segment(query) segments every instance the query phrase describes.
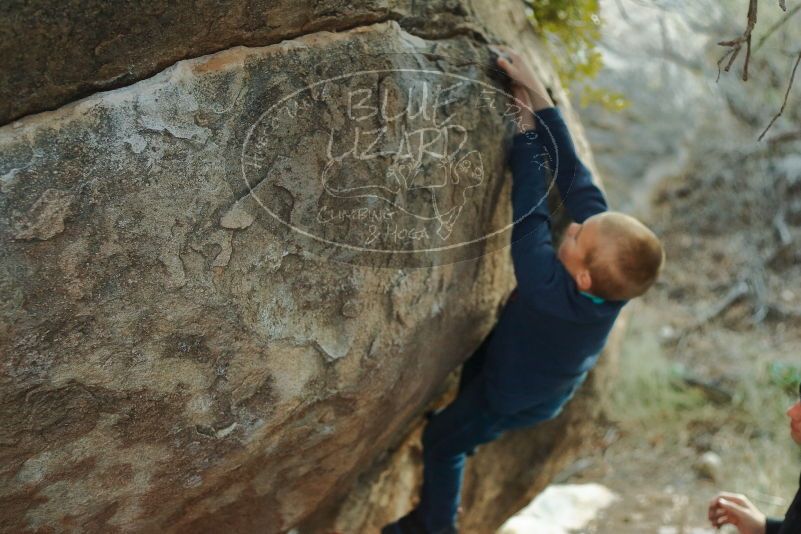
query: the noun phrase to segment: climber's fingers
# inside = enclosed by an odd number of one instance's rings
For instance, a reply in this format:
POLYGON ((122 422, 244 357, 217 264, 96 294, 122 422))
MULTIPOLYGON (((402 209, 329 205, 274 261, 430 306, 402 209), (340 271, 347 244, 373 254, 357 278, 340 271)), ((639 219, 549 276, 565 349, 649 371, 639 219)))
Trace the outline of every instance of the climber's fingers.
POLYGON ((510 63, 515 64, 513 63, 521 64, 522 56, 514 49, 504 45, 493 45, 498 51, 509 59, 510 63))

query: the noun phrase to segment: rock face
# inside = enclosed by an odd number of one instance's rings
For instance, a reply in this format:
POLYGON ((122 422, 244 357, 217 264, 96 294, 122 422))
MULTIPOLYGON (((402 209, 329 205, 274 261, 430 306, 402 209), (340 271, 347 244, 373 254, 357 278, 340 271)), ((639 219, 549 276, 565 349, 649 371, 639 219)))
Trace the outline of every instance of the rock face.
POLYGON ((164 0, 127 2, 125 8, 100 0, 68 0, 55 4, 46 0, 11 0, 0 5, 0 71, 5 76, 0 88, 0 124, 27 114, 53 109, 94 92, 124 86, 153 75, 180 60, 212 53, 236 46, 262 46, 320 31, 339 31, 383 21, 396 20, 417 35, 438 39, 459 33, 475 32, 471 3, 455 0, 337 0, 238 0, 223 2, 211 0, 164 0))
MULTIPOLYGON (((421 411, 442 394, 445 380, 485 337, 515 280, 507 251, 511 220, 505 150, 512 128, 505 97, 488 76, 485 35, 529 48, 536 46, 517 3, 510 0, 491 6, 444 0, 421 5, 389 1, 328 3, 326 9, 285 2, 192 7, 185 2, 148 4, 147 10, 106 11, 104 7, 43 11, 32 3, 4 4, 3 33, 14 36, 26 23, 34 30, 26 41, 3 39, 3 118, 54 108, 0 127, 0 420, 0 529, 11 532, 279 532, 370 531, 409 507, 419 475, 418 441, 421 411), (58 107, 91 90, 127 85, 58 107), (59 19, 59 33, 48 30, 49 21, 59 19)), ((480 451, 466 476, 464 531, 491 532, 545 484, 591 433, 601 372, 559 420, 538 429, 514 433, 480 451)))

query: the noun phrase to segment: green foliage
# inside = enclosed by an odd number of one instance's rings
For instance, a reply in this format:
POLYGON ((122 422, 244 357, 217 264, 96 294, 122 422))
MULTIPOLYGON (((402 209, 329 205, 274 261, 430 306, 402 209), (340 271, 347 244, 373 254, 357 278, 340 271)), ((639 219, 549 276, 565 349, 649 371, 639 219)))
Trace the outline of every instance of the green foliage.
POLYGON ((581 87, 581 92, 579 96, 579 102, 582 107, 586 107, 593 104, 598 104, 608 110, 615 111, 620 111, 629 107, 630 101, 622 93, 601 88, 585 83, 581 87))
POLYGON ((613 420, 636 427, 642 425, 646 433, 662 433, 667 428, 684 425, 689 420, 696 418, 704 419, 709 404, 700 392, 685 385, 682 379, 683 369, 667 360, 658 342, 650 332, 628 328, 620 355, 619 367, 621 374, 608 400, 607 412, 613 420))
POLYGON ((538 32, 546 37, 551 61, 555 65, 560 81, 568 92, 572 89, 576 90, 582 106, 597 104, 611 110, 620 110, 629 105, 622 94, 608 91, 591 85, 585 82, 594 79, 603 67, 602 54, 596 49, 601 36, 600 0, 525 0, 527 5, 527 14, 530 22, 538 32))
POLYGON ((801 384, 801 366, 791 364, 782 362, 775 361, 768 364, 768 374, 771 384, 778 387, 792 396, 798 395, 799 382, 801 384))

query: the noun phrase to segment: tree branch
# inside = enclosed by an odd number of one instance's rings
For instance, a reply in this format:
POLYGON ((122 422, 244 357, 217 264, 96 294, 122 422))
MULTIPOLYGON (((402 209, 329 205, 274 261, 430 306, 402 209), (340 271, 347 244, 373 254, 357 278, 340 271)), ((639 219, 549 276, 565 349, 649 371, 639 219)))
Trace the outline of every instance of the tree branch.
MULTIPOLYGON (((779 28, 783 25, 791 18, 797 13, 801 12, 801 2, 796 7, 791 10, 787 15, 776 22, 760 39, 754 48, 754 52, 760 49, 766 40, 779 28)), ((786 11, 786 6, 782 8, 786 11)))
POLYGON ((801 130, 797 130, 795 131, 790 131, 784 132, 768 139, 767 142, 772 145, 782 144, 781 143, 794 141, 801 140, 801 130))
POLYGON ((743 68, 743 80, 747 82, 748 76, 748 69, 751 53, 751 35, 757 20, 757 12, 758 0, 749 0, 749 7, 747 15, 747 25, 743 34, 738 38, 728 41, 724 41, 718 42, 718 45, 730 47, 731 50, 726 53, 718 62, 718 67, 730 53, 734 54, 726 66, 724 70, 728 72, 740 50, 743 44, 746 43, 746 55, 743 68))
POLYGON ((784 98, 783 102, 779 111, 772 119, 765 129, 761 134, 758 139, 758 141, 761 141, 767 132, 772 126, 774 123, 783 113, 787 103, 790 91, 792 87, 798 66, 801 61, 801 51, 799 51, 798 55, 795 62, 784 98))

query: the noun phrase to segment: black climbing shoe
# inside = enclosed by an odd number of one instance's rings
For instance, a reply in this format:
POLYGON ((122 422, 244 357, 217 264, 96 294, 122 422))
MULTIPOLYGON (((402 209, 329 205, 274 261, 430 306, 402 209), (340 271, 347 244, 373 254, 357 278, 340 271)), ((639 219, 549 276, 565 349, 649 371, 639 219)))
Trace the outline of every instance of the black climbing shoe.
POLYGON ((421 519, 416 513, 416 509, 413 510, 395 522, 389 524, 382 528, 381 534, 430 534, 421 519))

